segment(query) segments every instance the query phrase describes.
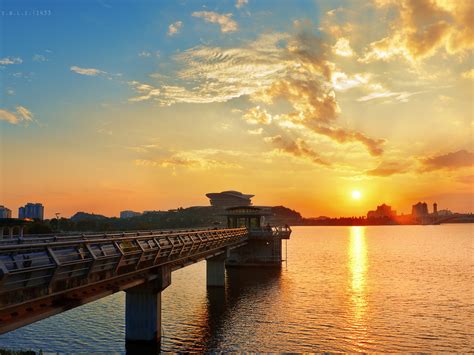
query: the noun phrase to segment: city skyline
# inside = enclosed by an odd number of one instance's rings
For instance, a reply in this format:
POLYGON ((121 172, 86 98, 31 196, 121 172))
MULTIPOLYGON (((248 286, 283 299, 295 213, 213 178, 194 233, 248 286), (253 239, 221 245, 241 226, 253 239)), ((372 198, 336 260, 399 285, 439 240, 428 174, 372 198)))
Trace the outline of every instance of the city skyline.
MULTIPOLYGON (((434 201, 431 205, 424 202, 419 201, 411 206, 411 211, 406 212, 402 211, 398 214, 396 210, 391 210, 391 206, 382 201, 376 210, 368 210, 361 216, 351 216, 358 218, 367 216, 367 219, 372 218, 379 218, 385 216, 407 216, 412 215, 414 216, 426 214, 437 214, 438 210, 438 203, 434 201)), ((93 211, 76 211, 70 215, 64 215, 59 212, 52 213, 52 217, 43 217, 45 207, 40 203, 34 203, 28 202, 24 206, 20 206, 16 217, 12 210, 5 206, 0 205, 0 212, 5 211, 9 211, 11 217, 1 217, 4 218, 26 218, 39 219, 70 218, 77 214, 84 213, 94 215, 103 215, 93 211), (40 213, 32 209, 28 212, 28 216, 20 216, 25 213, 27 206, 40 208, 40 213), (35 217, 29 214, 40 214, 40 217, 35 217)), ((224 191, 220 193, 209 193, 205 195, 209 200, 207 205, 191 206, 184 206, 184 208, 203 207, 208 207, 212 206, 222 208, 237 206, 241 207, 246 206, 255 206, 249 198, 248 204, 236 204, 235 201, 229 200, 229 204, 225 204, 223 199, 221 203, 216 203, 213 195, 224 195, 229 192, 236 195, 240 195, 253 198, 256 195, 246 195, 236 191, 224 191)), ((164 211, 175 211, 179 208, 183 208, 183 206, 175 206, 175 208, 167 210, 156 209, 136 211, 128 209, 120 209, 118 215, 104 215, 107 218, 113 217, 124 218, 129 218, 139 216, 148 213, 164 211)), ((331 216, 308 216, 302 215, 302 217, 310 219, 315 218, 343 218, 352 217, 347 215, 331 216)), ((463 213, 459 211, 452 211, 446 207, 439 210, 442 214, 463 213)), ((259 204, 255 207, 278 207, 276 206, 266 206, 259 204)), ((283 206, 286 207, 291 209, 291 206, 283 206)), ((49 216, 46 212, 45 216, 49 216)))
POLYGON ((256 193, 255 205, 285 205, 307 216, 361 215, 383 202, 407 214, 416 201, 437 202, 441 208, 461 212, 472 212, 474 174, 472 144, 473 113, 472 96, 474 73, 472 20, 474 2, 377 0, 358 3, 347 1, 277 1, 271 4, 263 1, 165 2, 118 3, 109 1, 60 2, 2 1, 4 28, 0 53, 1 101, 0 105, 1 165, 0 203, 15 211, 29 200, 44 203, 46 219, 58 212, 67 217, 78 211, 117 216, 121 210, 167 209, 208 204, 205 192, 232 190, 256 193))

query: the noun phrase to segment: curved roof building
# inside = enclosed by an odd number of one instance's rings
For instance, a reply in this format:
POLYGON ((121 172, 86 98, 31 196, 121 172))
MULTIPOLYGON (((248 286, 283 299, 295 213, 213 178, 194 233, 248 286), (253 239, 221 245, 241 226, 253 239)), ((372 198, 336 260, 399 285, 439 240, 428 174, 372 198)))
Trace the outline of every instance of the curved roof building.
POLYGON ((248 206, 252 205, 251 199, 255 195, 247 194, 243 194, 240 192, 230 190, 232 191, 225 191, 218 193, 209 193, 205 195, 210 199, 210 203, 212 206, 221 207, 244 206, 248 206))

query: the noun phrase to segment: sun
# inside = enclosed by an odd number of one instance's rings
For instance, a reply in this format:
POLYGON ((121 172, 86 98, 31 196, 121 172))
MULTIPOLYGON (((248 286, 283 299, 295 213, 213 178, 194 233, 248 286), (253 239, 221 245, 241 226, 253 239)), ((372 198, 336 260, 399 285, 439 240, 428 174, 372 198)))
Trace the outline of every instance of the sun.
POLYGON ((356 200, 359 200, 361 197, 362 196, 360 191, 356 190, 355 190, 353 191, 352 192, 352 198, 356 200))

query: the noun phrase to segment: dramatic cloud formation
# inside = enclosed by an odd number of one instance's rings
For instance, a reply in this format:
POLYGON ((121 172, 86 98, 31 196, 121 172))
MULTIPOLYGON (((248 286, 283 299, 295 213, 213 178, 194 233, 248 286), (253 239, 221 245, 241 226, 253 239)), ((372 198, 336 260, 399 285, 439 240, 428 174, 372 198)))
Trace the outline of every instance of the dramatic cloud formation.
POLYGON ((71 65, 70 70, 76 73, 81 75, 92 76, 104 75, 107 74, 107 73, 98 69, 90 68, 83 68, 76 66, 72 66, 71 65))
POLYGON ((167 34, 168 36, 172 36, 178 34, 180 31, 183 25, 182 21, 177 21, 169 25, 167 34))
POLYGON ((5 121, 12 124, 27 123, 33 121, 33 114, 25 107, 19 105, 19 106, 16 107, 16 112, 14 113, 7 110, 0 109, 0 121, 5 121))
POLYGON ((205 11, 201 11, 199 12, 193 12, 191 16, 203 18, 206 22, 219 24, 220 28, 221 28, 221 32, 225 33, 229 32, 233 32, 238 30, 238 23, 231 19, 232 15, 231 13, 225 14, 220 14, 215 12, 205 11))
POLYGON ((372 43, 362 61, 369 62, 376 60, 388 60, 398 56, 402 56, 411 61, 421 59, 432 56, 442 46, 450 54, 468 50, 474 47, 474 30, 472 24, 474 20, 474 2, 469 0, 465 1, 425 0, 405 0, 401 1, 376 1, 376 6, 391 7, 398 10, 398 17, 392 26, 393 30, 388 36, 372 43))
POLYGON ((460 150, 458 151, 449 153, 433 157, 422 159, 420 161, 422 164, 422 171, 430 171, 442 169, 446 169, 453 170, 461 168, 468 167, 474 165, 474 153, 470 152, 466 150, 460 150))
MULTIPOLYGON (((368 82, 369 74, 359 74, 349 77, 343 73, 334 71, 334 64, 329 61, 332 48, 310 33, 302 33, 294 36, 284 33, 275 33, 262 35, 254 41, 240 48, 226 48, 199 46, 179 54, 174 58, 184 66, 178 73, 178 78, 186 83, 191 89, 184 86, 170 85, 155 86, 136 82, 129 83, 139 95, 129 101, 143 101, 152 99, 163 105, 169 105, 181 102, 198 103, 224 102, 243 96, 248 96, 252 101, 264 104, 266 107, 257 106, 247 109, 241 117, 250 124, 272 125, 270 134, 275 135, 275 125, 288 129, 304 127, 310 130, 315 136, 320 135, 328 137, 335 143, 360 143, 366 147, 370 154, 375 156, 383 153, 383 140, 370 138, 361 132, 335 126, 336 120, 340 112, 334 91, 336 89, 345 90, 368 82), (285 100, 293 110, 289 112, 269 112, 276 100, 285 100)), ((409 93, 397 93, 400 99, 408 97, 409 93)))
POLYGON ((21 64, 23 62, 21 58, 16 57, 14 58, 10 57, 6 57, 1 59, 0 60, 0 65, 6 65, 17 64, 21 64))

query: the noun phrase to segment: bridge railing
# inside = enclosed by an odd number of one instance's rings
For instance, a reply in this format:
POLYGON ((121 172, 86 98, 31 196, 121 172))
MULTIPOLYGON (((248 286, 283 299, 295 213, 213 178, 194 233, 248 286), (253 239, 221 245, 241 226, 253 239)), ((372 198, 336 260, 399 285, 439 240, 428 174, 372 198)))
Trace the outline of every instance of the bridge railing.
POLYGON ((113 238, 123 236, 137 236, 162 235, 173 233, 180 233, 215 229, 215 227, 204 227, 206 228, 192 229, 185 229, 181 228, 177 229, 148 230, 144 231, 139 230, 131 231, 112 231, 104 233, 90 232, 79 233, 77 232, 57 233, 43 234, 26 234, 22 236, 18 235, 11 237, 7 235, 0 237, 0 246, 4 245, 22 243, 45 242, 45 243, 49 242, 66 241, 70 240, 85 239, 113 238))
POLYGON ((90 282, 99 281, 174 261, 238 242, 246 239, 248 232, 246 228, 237 228, 233 229, 216 229, 162 234, 161 232, 143 233, 130 233, 99 235, 89 235, 83 239, 64 240, 51 242, 43 240, 11 245, 0 245, 0 308, 6 304, 17 303, 19 298, 30 298, 37 297, 84 285, 90 282))

